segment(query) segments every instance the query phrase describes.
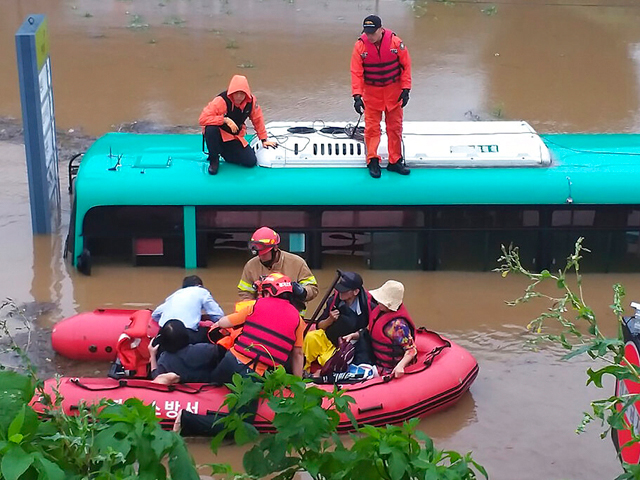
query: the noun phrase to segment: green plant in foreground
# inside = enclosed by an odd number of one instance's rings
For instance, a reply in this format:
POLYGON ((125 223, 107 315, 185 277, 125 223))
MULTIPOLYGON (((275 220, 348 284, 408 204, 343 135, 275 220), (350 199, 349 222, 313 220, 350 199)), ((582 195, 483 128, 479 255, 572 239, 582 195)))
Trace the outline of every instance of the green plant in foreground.
POLYGON ((472 460, 470 454, 464 456, 454 452, 437 450, 425 434, 417 430, 418 419, 412 419, 400 426, 373 427, 364 425, 348 437, 349 447, 337 433, 337 427, 343 414, 357 427, 350 408, 354 400, 341 390, 326 391, 306 383, 298 377, 288 374, 280 367, 262 377, 244 378, 235 374, 225 404, 231 413, 220 421, 224 429, 212 440, 212 450, 216 452, 223 438, 232 434, 238 444, 254 443, 242 460, 247 474, 234 474, 227 465, 211 465, 214 473, 222 473, 239 478, 258 478, 291 479, 298 471, 306 471, 312 478, 344 480, 358 478, 404 480, 423 478, 466 480, 476 479, 478 474, 488 479, 485 469, 472 460), (277 433, 260 436, 253 426, 243 422, 247 419, 246 409, 256 398, 265 401, 274 413, 273 424, 277 433))
MULTIPOLYGON (((536 299, 546 300, 549 304, 548 309, 527 325, 528 330, 535 334, 534 342, 547 341, 561 346, 569 352, 561 358, 567 360, 585 353, 599 365, 587 370, 587 385, 592 383, 599 388, 603 388, 603 377, 610 376, 618 381, 629 380, 640 383, 640 374, 637 367, 624 360, 623 317, 624 310, 622 303, 625 293, 624 288, 619 284, 613 285, 613 302, 610 307, 617 320, 618 330, 617 338, 608 338, 600 331, 594 310, 585 303, 582 286, 583 278, 580 272, 580 263, 583 251, 589 251, 582 246, 584 238, 578 238, 574 251, 567 259, 566 266, 555 274, 545 270, 539 273, 531 272, 521 265, 518 247, 502 247, 503 255, 498 259, 500 266, 496 270, 504 277, 510 274, 524 275, 530 282, 522 296, 506 304, 513 306, 536 299), (552 295, 541 289, 549 283, 556 287, 559 293, 552 295)), ((640 394, 624 394, 611 396, 591 402, 591 411, 584 414, 583 420, 577 429, 577 433, 582 433, 588 424, 598 419, 604 429, 601 433, 601 438, 605 438, 612 428, 619 430, 628 429, 633 436, 628 444, 640 442, 640 435, 625 418, 625 412, 640 399, 640 394)), ((640 479, 640 466, 623 463, 624 472, 616 480, 640 479)))
MULTIPOLYGON (((28 372, 23 374, 0 365, 0 474, 0 480, 18 480, 142 479, 155 480, 168 478, 194 480, 199 478, 183 440, 175 433, 162 430, 153 407, 132 398, 120 404, 106 399, 96 405, 79 405, 75 415, 66 415, 61 407, 62 397, 45 392, 24 349, 17 344, 7 324, 7 318, 18 318, 22 313, 11 301, 1 304, 0 310, 5 316, 0 321, 0 340, 22 360, 22 364, 12 368, 28 372), (29 403, 37 392, 43 410, 40 417, 29 403)), ((29 326, 23 316, 24 325, 29 326)))

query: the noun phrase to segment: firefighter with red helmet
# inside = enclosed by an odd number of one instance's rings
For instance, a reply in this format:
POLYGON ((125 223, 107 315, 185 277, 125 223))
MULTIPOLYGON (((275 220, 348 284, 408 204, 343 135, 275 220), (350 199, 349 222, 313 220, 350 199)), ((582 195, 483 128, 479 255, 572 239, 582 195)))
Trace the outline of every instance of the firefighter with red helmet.
POLYGON ((261 277, 265 277, 275 272, 280 272, 291 278, 294 297, 302 302, 310 301, 318 295, 318 286, 315 277, 304 260, 298 256, 280 249, 280 235, 271 228, 264 226, 256 230, 252 235, 249 244, 249 248, 255 256, 245 264, 242 275, 237 287, 239 296, 243 301, 257 298, 258 294, 256 283, 261 277))
POLYGON ((410 172, 405 163, 402 151, 402 134, 403 108, 408 104, 411 85, 411 61, 409 53, 404 43, 393 31, 383 28, 381 19, 376 15, 368 15, 363 22, 363 32, 356 42, 352 53, 351 64, 352 93, 354 100, 354 108, 358 114, 365 115, 365 129, 364 133, 367 156, 367 165, 371 176, 378 179, 381 175, 380 160, 378 154, 381 132, 380 124, 384 113, 388 143, 389 163, 386 169, 407 176, 410 172))

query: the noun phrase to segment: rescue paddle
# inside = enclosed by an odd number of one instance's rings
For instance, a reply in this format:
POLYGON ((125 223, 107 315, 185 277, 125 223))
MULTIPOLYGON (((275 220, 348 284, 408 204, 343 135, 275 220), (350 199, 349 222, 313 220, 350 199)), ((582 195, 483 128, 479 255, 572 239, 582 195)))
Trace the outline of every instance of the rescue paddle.
POLYGON ((307 325, 304 331, 305 336, 311 327, 311 326, 317 323, 317 317, 324 306, 331 293, 332 293, 336 285, 342 276, 342 272, 338 269, 336 272, 336 276, 333 281, 331 285, 325 294, 321 302, 319 303, 310 320, 307 321, 307 325))

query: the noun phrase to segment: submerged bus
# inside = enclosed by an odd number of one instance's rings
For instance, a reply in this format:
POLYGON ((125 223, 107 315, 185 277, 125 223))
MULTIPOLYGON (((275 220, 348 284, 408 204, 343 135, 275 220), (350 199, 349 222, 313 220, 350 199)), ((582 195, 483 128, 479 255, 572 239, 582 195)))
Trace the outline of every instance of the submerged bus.
MULTIPOLYGON (((585 246, 593 252, 583 266, 592 271, 640 271, 640 134, 538 134, 525 122, 490 122, 404 122, 404 155, 412 174, 403 176, 383 170, 382 179, 372 179, 366 171, 362 131, 344 124, 292 123, 274 122, 266 126, 279 148, 266 150, 253 140, 260 166, 250 169, 223 163, 217 176, 209 176, 201 135, 109 133, 98 139, 84 155, 72 182, 72 206, 67 251, 75 267, 88 273, 92 264, 111 262, 170 265, 192 268, 212 265, 230 249, 245 249, 253 230, 266 224, 282 234, 283 248, 303 256, 312 268, 320 268, 329 255, 346 255, 361 258, 363 266, 374 269, 489 270, 495 267, 501 245, 518 245, 524 266, 539 270, 563 265, 577 237, 585 236, 585 246)), ((386 145, 383 134, 381 149, 384 166, 386 145)))

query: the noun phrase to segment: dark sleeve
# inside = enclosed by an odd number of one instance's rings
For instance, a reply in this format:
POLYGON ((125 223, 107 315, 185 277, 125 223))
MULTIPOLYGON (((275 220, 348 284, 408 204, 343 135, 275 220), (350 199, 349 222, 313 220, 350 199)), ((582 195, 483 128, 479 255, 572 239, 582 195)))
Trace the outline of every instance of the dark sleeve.
POLYGON ((158 358, 157 361, 157 368, 151 371, 150 375, 151 379, 155 379, 158 375, 169 372, 168 371, 167 366, 165 364, 167 357, 166 352, 162 352, 158 358))
POLYGON ((197 344, 190 345, 185 358, 187 364, 194 368, 198 368, 207 367, 216 362, 218 351, 216 345, 208 343, 199 343, 197 344))
POLYGON ((335 301, 336 293, 335 293, 331 295, 330 295, 326 302, 324 306, 324 308, 318 318, 318 320, 325 320, 329 315, 332 304, 335 308, 335 301))

